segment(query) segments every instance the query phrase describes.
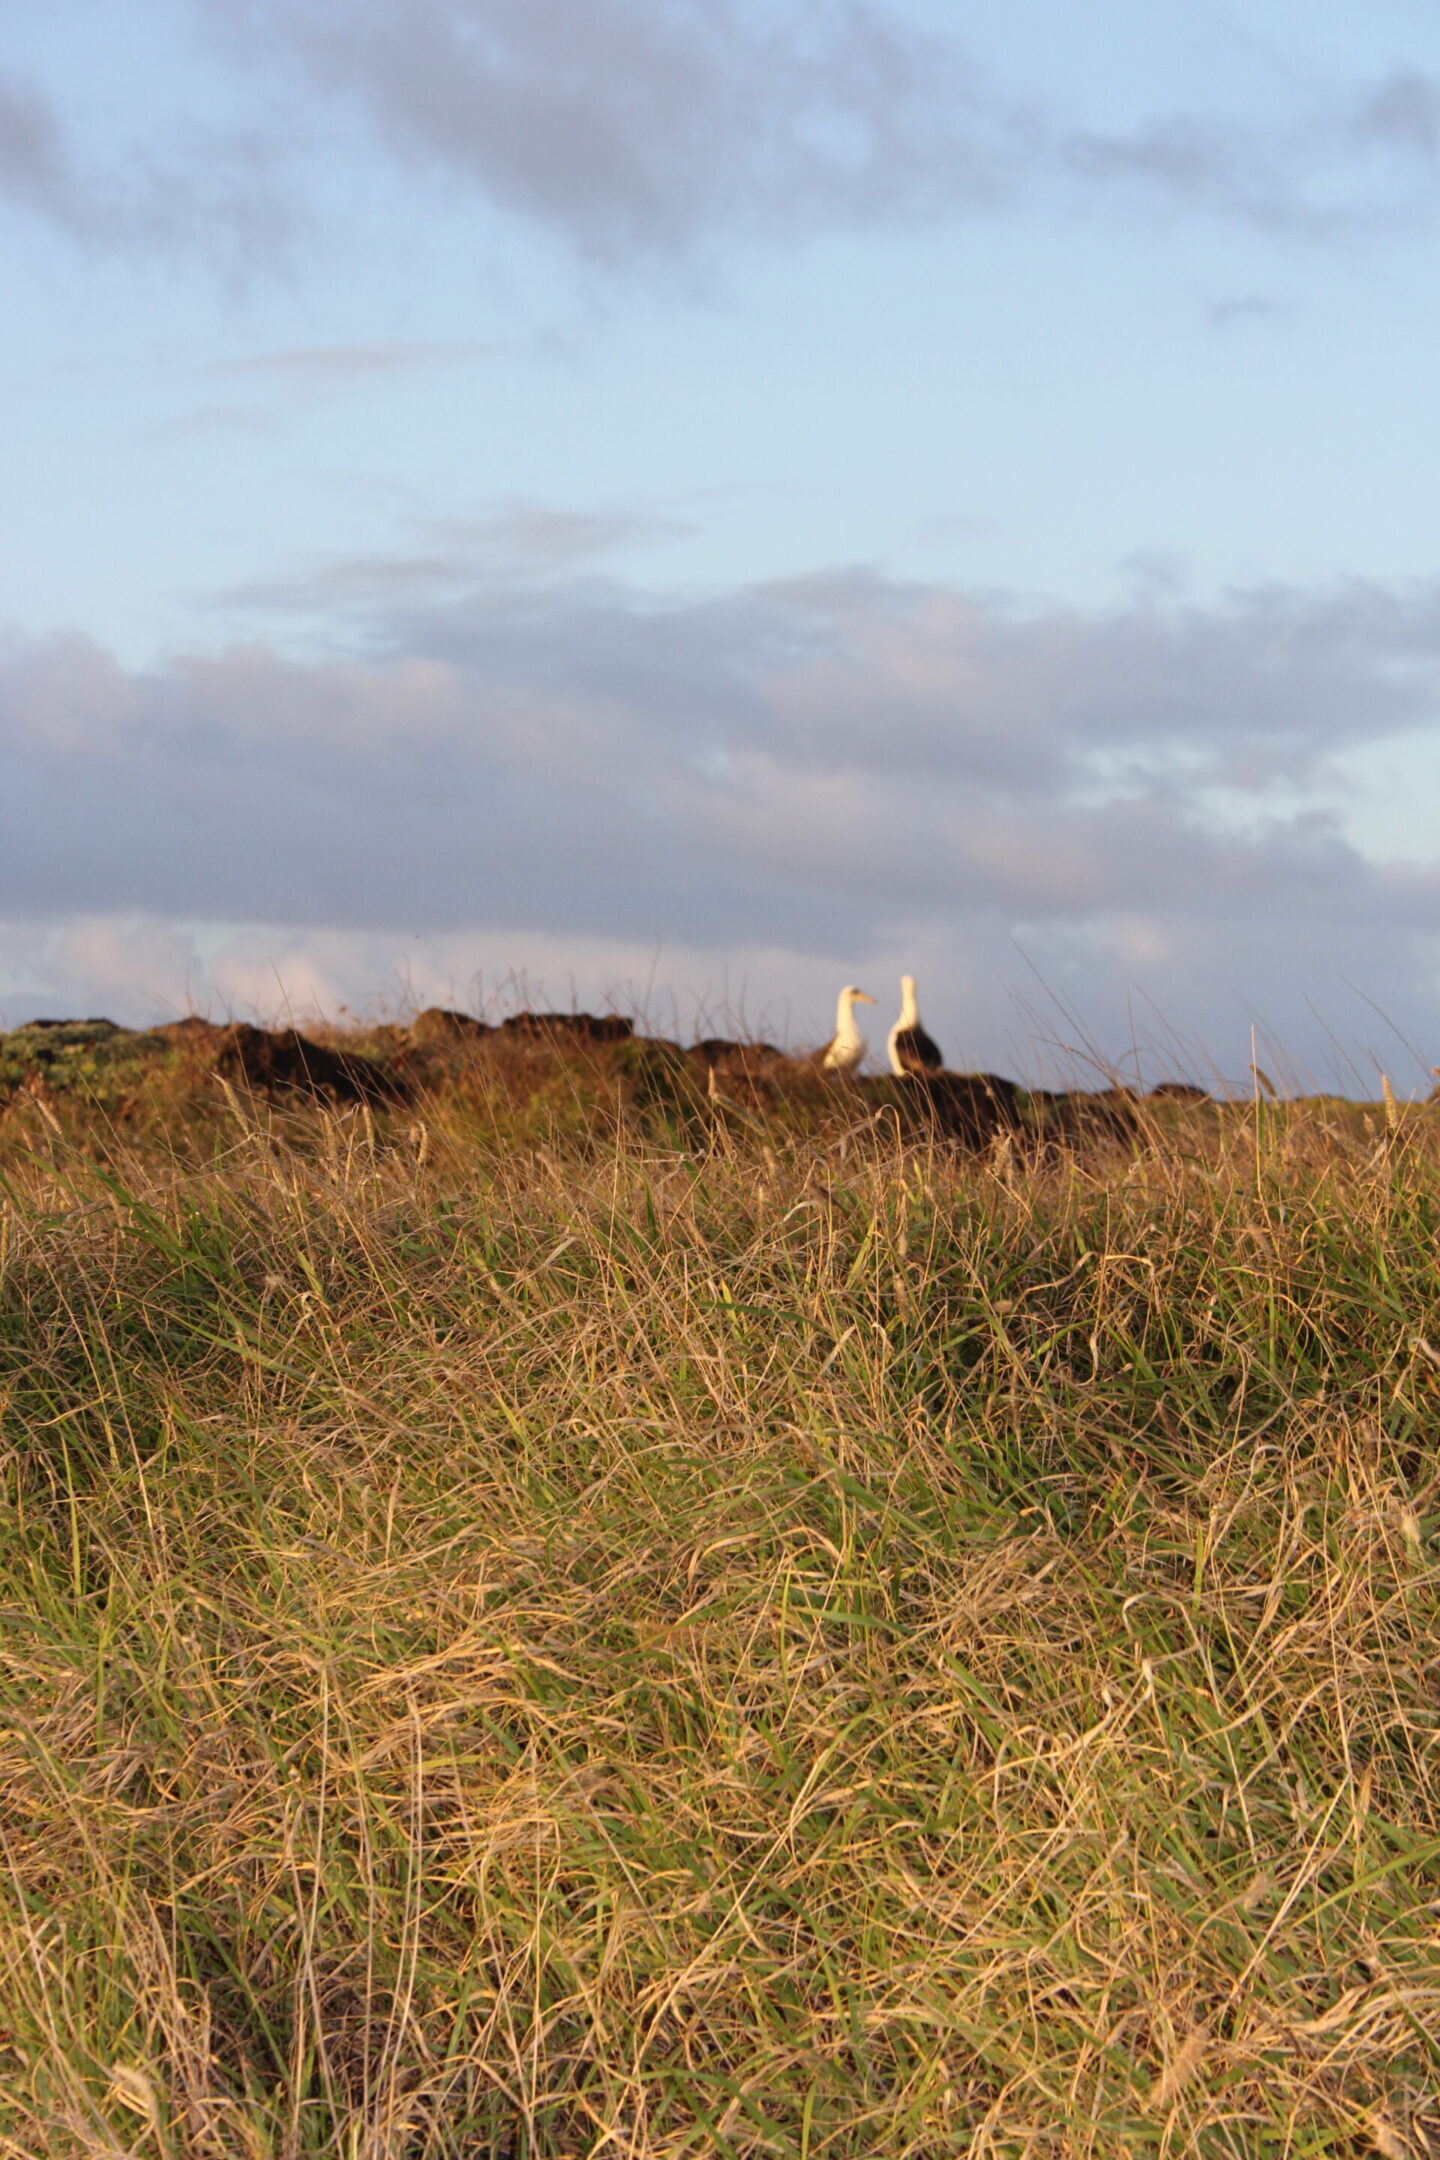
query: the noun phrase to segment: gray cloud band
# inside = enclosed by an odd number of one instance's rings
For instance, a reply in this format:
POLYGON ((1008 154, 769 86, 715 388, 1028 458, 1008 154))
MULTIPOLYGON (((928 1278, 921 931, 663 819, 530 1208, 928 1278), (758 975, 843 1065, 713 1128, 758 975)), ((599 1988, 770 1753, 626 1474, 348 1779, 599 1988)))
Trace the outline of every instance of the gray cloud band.
POLYGON ((1263 910, 1322 933, 1424 931, 1437 896, 1433 866, 1398 872, 1371 864, 1342 836, 1332 760, 1385 734, 1434 724, 1440 659, 1440 586, 1253 592, 1209 610, 1143 605, 1098 615, 982 606, 951 590, 854 575, 748 589, 706 602, 666 603, 615 582, 494 588, 371 614, 354 629, 369 658, 304 662, 261 644, 130 673, 87 641, 13 642, 0 653, 0 912, 140 910, 370 929, 491 924, 628 937, 660 934, 715 949, 752 938, 820 952, 881 939, 893 924, 987 919, 1068 924, 1123 909, 1241 923, 1263 910))
POLYGON ((226 274, 273 262, 301 219, 278 170, 268 170, 254 131, 226 131, 187 120, 181 125, 152 124, 153 140, 97 155, 70 124, 62 103, 41 84, 12 73, 0 73, 0 201, 43 221, 85 247, 102 252, 129 250, 167 255, 198 255, 226 274))
POLYGON ((144 147, 95 162, 75 140, 56 88, 0 76, 0 196, 97 245, 190 246, 227 264, 257 267, 294 231, 319 215, 326 188, 313 168, 314 150, 353 122, 396 163, 440 175, 452 206, 483 205, 553 232, 585 256, 606 264, 687 256, 719 234, 748 231, 779 242, 838 227, 949 218, 1009 205, 1049 188, 1206 214, 1285 236, 1315 239, 1415 213, 1417 185, 1427 201, 1440 133, 1440 85, 1422 69, 1404 65, 1323 110, 1297 111, 1263 130, 1216 113, 1162 111, 1104 130, 1006 92, 974 66, 959 41, 927 31, 881 0, 756 10, 732 0, 191 0, 190 12, 219 58, 230 101, 252 97, 249 120, 228 134, 200 130, 188 116, 147 114, 144 147))

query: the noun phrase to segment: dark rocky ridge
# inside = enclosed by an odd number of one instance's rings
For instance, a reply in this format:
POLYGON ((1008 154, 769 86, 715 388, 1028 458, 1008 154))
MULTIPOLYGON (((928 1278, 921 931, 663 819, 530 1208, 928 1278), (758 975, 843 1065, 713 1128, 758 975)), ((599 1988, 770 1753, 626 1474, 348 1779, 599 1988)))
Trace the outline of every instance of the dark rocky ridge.
MULTIPOLYGON (((1030 1143, 1133 1143, 1143 1130, 1137 1097, 1124 1088, 1085 1093, 1027 1091, 1003 1076, 942 1071, 842 1079, 767 1042, 708 1037, 688 1047, 640 1035, 626 1016, 525 1011, 493 1024, 459 1011, 436 1007, 421 1012, 408 1027, 386 1024, 316 1039, 293 1028, 272 1030, 190 1016, 138 1032, 104 1019, 39 1020, 0 1036, 0 1110, 20 1093, 99 1109, 112 1118, 161 1114, 162 1100, 203 1104, 217 1081, 269 1103, 388 1106, 449 1096, 496 1116, 550 1117, 571 1130, 599 1130, 623 1114, 639 1115, 657 1129, 693 1143, 732 1113, 788 1131, 839 1132, 865 1126, 981 1151, 1002 1134, 1030 1143)), ((1173 1081, 1153 1092, 1175 1110, 1205 1101, 1204 1091, 1173 1081)))

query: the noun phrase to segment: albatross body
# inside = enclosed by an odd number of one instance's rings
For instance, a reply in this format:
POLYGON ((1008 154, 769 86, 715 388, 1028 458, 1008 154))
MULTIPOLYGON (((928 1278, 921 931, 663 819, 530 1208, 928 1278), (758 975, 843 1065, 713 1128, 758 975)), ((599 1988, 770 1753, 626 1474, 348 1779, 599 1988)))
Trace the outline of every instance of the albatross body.
POLYGON ((920 1023, 914 976, 905 975, 901 978, 902 1010, 889 1035, 887 1046, 891 1072, 901 1076, 942 1070, 944 1062, 942 1052, 920 1023))
POLYGON ((858 1066, 865 1056, 867 1043, 856 1022, 853 1009, 856 1002, 876 1003, 865 993, 852 985, 842 989, 837 1002, 836 1031, 821 1059, 822 1069, 838 1072, 851 1072, 858 1066))

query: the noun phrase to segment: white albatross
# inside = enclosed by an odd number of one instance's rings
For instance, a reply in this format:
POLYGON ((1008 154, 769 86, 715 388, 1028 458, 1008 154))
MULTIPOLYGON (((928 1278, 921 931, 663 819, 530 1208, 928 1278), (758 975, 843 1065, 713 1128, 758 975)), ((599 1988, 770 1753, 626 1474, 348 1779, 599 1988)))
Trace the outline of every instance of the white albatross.
POLYGON ((877 1001, 851 984, 841 991, 837 1003, 837 1020, 836 1031, 821 1058, 822 1069, 838 1072, 849 1072, 858 1066, 865 1056, 867 1043, 856 1022, 853 1007, 858 1002, 873 1004, 877 1001))
POLYGON ((944 1061, 942 1052, 920 1023, 914 976, 901 976, 902 1011, 889 1033, 887 1046, 891 1072, 900 1076, 942 1070, 944 1061))

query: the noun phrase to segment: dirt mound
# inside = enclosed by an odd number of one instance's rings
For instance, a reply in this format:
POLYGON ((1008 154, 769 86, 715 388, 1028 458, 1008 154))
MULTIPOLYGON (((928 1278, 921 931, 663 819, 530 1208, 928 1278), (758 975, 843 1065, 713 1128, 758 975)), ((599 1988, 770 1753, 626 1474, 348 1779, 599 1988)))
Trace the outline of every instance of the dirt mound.
POLYGON ((1149 1089, 1150 1099, 1197 1103, 1213 1101, 1210 1091, 1198 1085, 1176 1081, 1164 1081, 1149 1089))
POLYGON ((410 1041, 417 1046, 462 1043, 481 1039, 494 1032, 489 1024, 462 1012, 443 1008, 427 1008, 419 1013, 411 1024, 408 1032, 410 1041))
POLYGON ((708 1100, 714 1103, 730 1102, 751 1111, 773 1112, 787 1097, 793 1106, 815 1100, 814 1075, 769 1042, 746 1042, 720 1038, 707 1038, 685 1048, 681 1054, 686 1071, 692 1074, 708 1100))
POLYGON ((708 1069, 733 1069, 747 1072, 779 1062, 789 1062, 776 1046, 767 1042, 745 1042, 720 1038, 707 1038, 688 1047, 684 1053, 686 1057, 708 1069))
POLYGON ((616 1015, 597 1016, 587 1013, 539 1013, 524 1011, 510 1016, 500 1023, 499 1033, 524 1039, 611 1044, 629 1040, 634 1036, 634 1020, 616 1015))
POLYGON ((1136 1109, 1137 1097, 1130 1088, 1118 1087, 1099 1091, 1041 1092, 1034 1098, 1039 1109, 1039 1131, 1042 1138, 1063 1145, 1076 1145, 1105 1140, 1136 1141, 1142 1134, 1142 1125, 1136 1109))
POLYGON ((223 1078, 271 1098, 295 1094, 327 1097, 336 1102, 391 1102, 406 1092, 402 1078, 365 1058, 331 1050, 292 1030, 269 1032, 240 1022, 225 1030, 215 1069, 223 1078))
POLYGON ((1016 1084, 997 1075, 925 1071, 879 1079, 863 1078, 852 1084, 861 1097, 879 1107, 890 1106, 899 1111, 905 1130, 942 1136, 969 1148, 982 1149, 1000 1133, 1022 1129, 1021 1091, 1016 1084))
POLYGON ((228 1025, 214 1023, 198 1015, 190 1014, 178 1020, 160 1025, 149 1032, 172 1043, 201 1045, 218 1042, 229 1033, 228 1025))

